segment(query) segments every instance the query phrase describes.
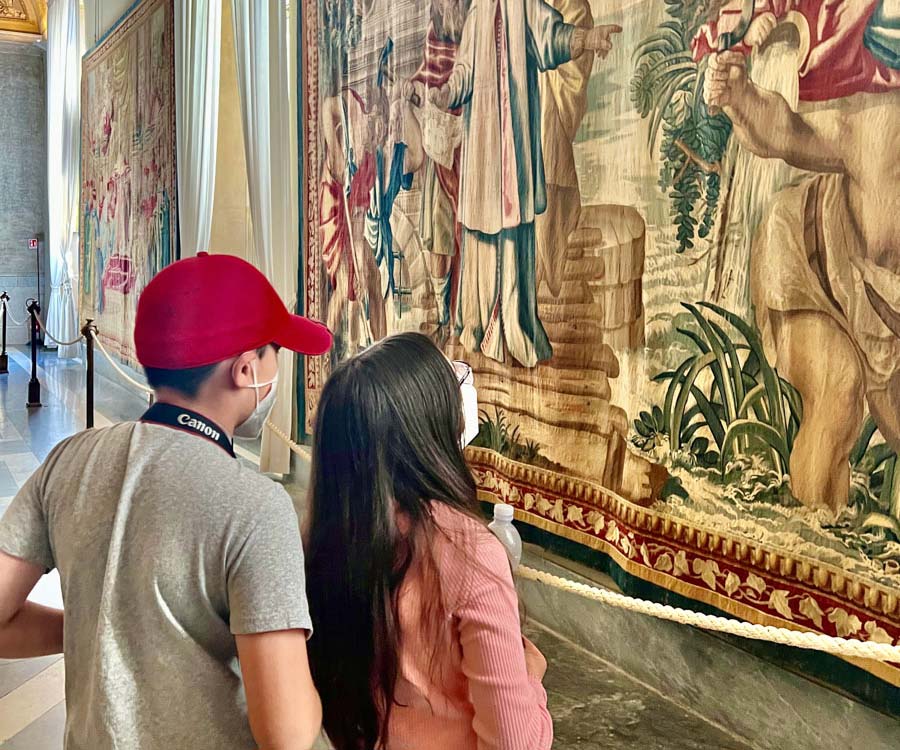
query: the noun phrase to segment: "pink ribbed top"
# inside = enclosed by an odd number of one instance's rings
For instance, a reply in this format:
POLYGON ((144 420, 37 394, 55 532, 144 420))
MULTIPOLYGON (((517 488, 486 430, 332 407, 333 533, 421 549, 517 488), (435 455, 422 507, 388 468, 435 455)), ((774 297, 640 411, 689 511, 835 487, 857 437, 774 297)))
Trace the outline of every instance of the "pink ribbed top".
POLYGON ((392 712, 387 750, 550 750, 554 736, 542 682, 527 673, 517 599, 506 551, 483 524, 435 502, 433 516, 444 533, 438 533, 431 547, 440 586, 427 582, 421 564, 412 565, 400 594, 401 648, 401 672, 396 691, 397 704, 392 712), (440 633, 426 632, 421 616, 426 598, 436 595, 440 591, 445 619, 440 633))

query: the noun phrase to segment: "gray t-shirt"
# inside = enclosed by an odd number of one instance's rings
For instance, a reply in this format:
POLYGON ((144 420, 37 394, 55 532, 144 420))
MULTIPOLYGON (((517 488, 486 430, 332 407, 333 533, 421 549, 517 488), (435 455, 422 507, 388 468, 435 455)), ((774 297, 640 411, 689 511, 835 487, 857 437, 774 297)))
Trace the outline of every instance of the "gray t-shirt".
POLYGON ((60 572, 65 611, 66 750, 213 750, 255 748, 248 723, 234 635, 311 627, 305 590, 304 564, 297 515, 284 488, 243 466, 219 446, 200 437, 155 424, 127 423, 79 434, 58 446, 15 498, 0 523, 0 550, 60 572))

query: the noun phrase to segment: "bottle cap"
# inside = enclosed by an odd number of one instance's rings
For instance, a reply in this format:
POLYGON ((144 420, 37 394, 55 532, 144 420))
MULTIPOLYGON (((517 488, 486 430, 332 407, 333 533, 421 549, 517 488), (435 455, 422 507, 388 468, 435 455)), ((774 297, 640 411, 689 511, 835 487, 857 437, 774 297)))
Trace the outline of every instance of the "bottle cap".
POLYGON ((494 520, 504 522, 511 522, 514 518, 514 509, 511 505, 499 503, 494 506, 494 520))

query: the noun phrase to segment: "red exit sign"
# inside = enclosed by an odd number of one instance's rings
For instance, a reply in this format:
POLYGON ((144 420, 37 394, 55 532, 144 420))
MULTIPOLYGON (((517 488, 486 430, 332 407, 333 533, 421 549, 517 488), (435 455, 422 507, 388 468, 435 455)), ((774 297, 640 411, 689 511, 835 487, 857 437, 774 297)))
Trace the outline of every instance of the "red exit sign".
POLYGON ((28 240, 29 245, 29 249, 35 250, 38 249, 38 240, 34 238, 28 240))

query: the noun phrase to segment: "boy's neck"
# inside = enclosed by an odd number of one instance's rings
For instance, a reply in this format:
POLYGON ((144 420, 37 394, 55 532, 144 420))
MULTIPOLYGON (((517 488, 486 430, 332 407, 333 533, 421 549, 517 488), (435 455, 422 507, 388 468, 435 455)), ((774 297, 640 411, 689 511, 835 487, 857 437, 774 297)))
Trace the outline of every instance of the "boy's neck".
POLYGON ((191 398, 171 389, 160 389, 155 394, 155 399, 160 402, 193 412, 200 415, 213 422, 231 437, 237 426, 237 422, 232 410, 227 403, 223 403, 223 399, 218 399, 210 397, 199 397, 191 398))

